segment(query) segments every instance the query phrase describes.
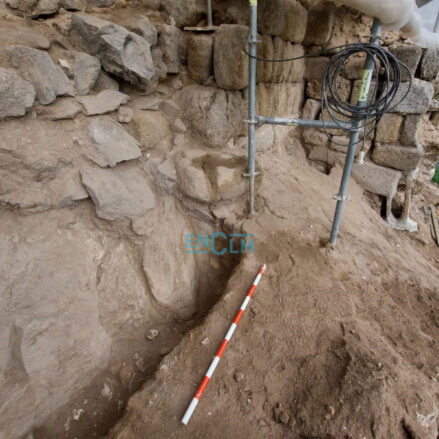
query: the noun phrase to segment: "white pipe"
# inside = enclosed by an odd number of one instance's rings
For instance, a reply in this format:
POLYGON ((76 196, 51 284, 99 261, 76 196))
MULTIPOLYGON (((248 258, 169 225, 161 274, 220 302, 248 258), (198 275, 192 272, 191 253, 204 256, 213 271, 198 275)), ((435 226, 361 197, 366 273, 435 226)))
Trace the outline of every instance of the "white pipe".
POLYGON ((418 12, 418 8, 414 0, 333 0, 337 3, 340 3, 350 7, 356 9, 365 14, 379 19, 387 29, 394 30, 400 29, 412 42, 421 47, 426 48, 439 48, 439 34, 434 33, 422 26, 422 18, 418 12))

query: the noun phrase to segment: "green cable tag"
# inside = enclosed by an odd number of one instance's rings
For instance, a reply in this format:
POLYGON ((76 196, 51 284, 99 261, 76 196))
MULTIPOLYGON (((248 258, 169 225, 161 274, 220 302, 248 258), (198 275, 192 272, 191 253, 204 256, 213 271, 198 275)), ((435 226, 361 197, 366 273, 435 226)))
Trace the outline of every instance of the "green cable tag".
POLYGON ((287 123, 286 126, 293 127, 295 127, 300 126, 296 123, 287 123))
POLYGON ((250 6, 257 6, 257 0, 249 0, 250 6))
POLYGON ((364 70, 363 73, 361 84, 358 97, 358 102, 362 102, 366 101, 369 93, 371 81, 372 79, 373 70, 364 70))

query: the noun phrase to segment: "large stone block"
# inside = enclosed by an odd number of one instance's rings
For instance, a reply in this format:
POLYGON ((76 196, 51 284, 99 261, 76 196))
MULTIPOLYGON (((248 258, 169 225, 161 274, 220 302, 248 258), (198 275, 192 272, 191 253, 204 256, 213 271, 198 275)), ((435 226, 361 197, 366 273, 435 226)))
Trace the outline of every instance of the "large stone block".
MULTIPOLYGON (((274 59, 274 49, 273 38, 269 35, 262 35, 261 38, 262 44, 258 44, 258 56, 262 58, 269 59, 274 59)), ((273 70, 273 63, 267 62, 258 62, 257 67, 257 81, 259 82, 266 83, 270 82, 273 70)))
POLYGON ((129 31, 123 27, 90 15, 76 14, 72 18, 72 37, 78 41, 90 54, 98 57, 104 69, 108 72, 120 77, 133 84, 144 88, 150 86, 156 79, 156 72, 151 52, 151 46, 145 39, 134 33, 129 31))
POLYGON ((330 39, 334 22, 335 12, 335 5, 331 2, 324 2, 326 3, 321 3, 312 8, 308 12, 308 22, 306 34, 302 44, 306 45, 325 45, 330 39))
MULTIPOLYGON (((427 112, 432 102, 434 92, 434 88, 431 83, 418 79, 413 79, 412 86, 406 98, 393 108, 391 108, 391 112, 405 113, 410 114, 414 113, 419 114, 427 112)), ((409 82, 405 82, 400 85, 393 102, 393 105, 397 104, 405 95, 409 86, 409 82)))
POLYGON ((248 36, 248 27, 240 25, 221 25, 216 34, 214 45, 214 67, 215 79, 219 87, 228 90, 236 91, 247 87, 248 83, 248 58, 243 51, 243 43, 248 36))
POLYGON ((305 73, 304 78, 308 80, 316 79, 321 80, 323 77, 326 68, 329 61, 329 57, 313 57, 305 59, 305 73))
MULTIPOLYGON (((411 75, 413 78, 417 68, 422 55, 422 48, 418 46, 414 45, 406 44, 397 44, 397 45, 390 47, 390 51, 396 58, 407 66, 409 70, 409 72, 404 68, 401 69, 401 81, 408 81, 411 75)), ((392 75, 391 77, 392 81, 393 79, 392 75)))
POLYGON ((435 48, 435 49, 425 49, 421 62, 420 69, 420 75, 422 79, 429 81, 435 80, 437 78, 439 71, 439 49, 435 48))
POLYGON ((239 136, 243 130, 243 119, 244 105, 241 93, 237 92, 228 92, 210 87, 190 86, 185 89, 184 94, 183 114, 182 118, 185 123, 192 131, 203 139, 209 146, 218 147, 224 147, 231 138, 239 136))
POLYGON ((366 159, 362 165, 355 163, 352 170, 352 175, 355 181, 362 187, 369 192, 391 198, 396 194, 399 181, 402 175, 401 172, 377 165, 366 159))
POLYGON ((28 82, 23 80, 15 71, 7 69, 0 68, 0 118, 22 116, 31 108, 34 102, 36 93, 33 86, 28 82))
POLYGON ((162 0, 162 6, 167 14, 173 17, 177 26, 181 28, 187 26, 196 26, 206 14, 206 0, 181 0, 177 1, 173 0, 162 0))
POLYGON ((188 38, 188 71, 191 78, 196 82, 203 84, 206 82, 213 73, 213 54, 214 40, 212 35, 205 35, 193 33, 188 38))
POLYGON ((404 121, 403 128, 401 134, 400 140, 403 145, 408 146, 416 146, 419 142, 419 130, 423 119, 422 115, 416 114, 411 115, 407 115, 404 121))
POLYGON ((386 145, 377 143, 372 153, 372 160, 377 164, 407 172, 415 170, 424 154, 424 152, 420 145, 416 148, 397 145, 386 145))
POLYGON ((301 43, 305 37, 308 19, 308 10, 297 1, 291 0, 287 6, 287 10, 285 18, 285 23, 284 27, 280 36, 284 40, 289 41, 295 43, 301 43))
POLYGON ((403 122, 403 118, 400 114, 385 113, 378 124, 376 134, 375 141, 382 143, 393 144, 398 143, 400 131, 403 122))
POLYGON ((274 36, 280 36, 285 28, 287 17, 289 13, 290 5, 288 0, 260 0, 258 3, 258 31, 262 34, 266 34, 274 36))

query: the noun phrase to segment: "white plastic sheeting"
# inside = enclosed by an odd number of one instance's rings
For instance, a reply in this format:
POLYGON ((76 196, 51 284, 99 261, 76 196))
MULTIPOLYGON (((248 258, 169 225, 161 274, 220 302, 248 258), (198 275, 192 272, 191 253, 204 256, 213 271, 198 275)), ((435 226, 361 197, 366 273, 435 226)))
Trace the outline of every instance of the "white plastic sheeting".
MULTIPOLYGON (((439 34, 435 34, 425 26, 420 13, 423 12, 417 6, 415 0, 337 0, 337 2, 356 9, 365 14, 379 19, 387 29, 394 30, 400 29, 412 42, 424 48, 439 48, 439 34)), ((431 3, 436 3, 437 1, 431 3)))

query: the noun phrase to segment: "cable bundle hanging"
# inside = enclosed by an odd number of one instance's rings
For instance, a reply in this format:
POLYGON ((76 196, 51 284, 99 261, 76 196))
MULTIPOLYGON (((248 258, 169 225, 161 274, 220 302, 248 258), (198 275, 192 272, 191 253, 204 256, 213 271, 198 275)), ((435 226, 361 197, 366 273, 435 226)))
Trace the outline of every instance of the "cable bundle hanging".
MULTIPOLYGON (((363 149, 365 140, 370 133, 374 131, 383 114, 390 111, 405 99, 411 88, 412 83, 411 74, 408 67, 397 59, 392 53, 377 44, 360 42, 333 47, 320 52, 292 58, 278 59, 269 59, 253 56, 244 48, 244 52, 250 57, 265 62, 288 62, 306 58, 333 55, 325 70, 322 82, 322 119, 325 123, 325 112, 330 118, 341 130, 349 132, 359 130, 363 131, 363 138, 356 143, 363 142, 363 149), (374 62, 374 70, 364 72, 359 93, 359 102, 352 104, 348 102, 341 96, 338 80, 343 69, 350 57, 362 53, 373 56, 374 62), (393 103, 401 84, 401 75, 402 69, 408 70, 410 80, 409 87, 404 95, 397 103, 393 103), (364 92, 375 76, 376 82, 370 94, 366 96, 364 92), (352 121, 352 128, 346 128, 346 121, 352 121), (382 68, 383 73, 379 75, 382 68)), ((335 142, 325 126, 324 130, 330 141, 341 146, 349 146, 335 142)))
MULTIPOLYGON (((368 135, 374 131, 383 114, 390 111, 405 99, 411 87, 411 75, 407 66, 399 61, 392 53, 376 44, 370 43, 354 43, 345 46, 330 60, 325 70, 322 82, 322 107, 333 121, 342 129, 346 131, 363 130, 363 139, 356 143, 364 142, 368 135), (358 98, 355 104, 346 101, 340 94, 338 79, 349 58, 362 53, 372 56, 374 60, 374 70, 365 70, 361 82, 358 98), (410 79, 410 83, 404 96, 395 104, 394 101, 401 84, 401 74, 402 68, 408 71, 410 79), (365 93, 374 76, 376 80, 369 94, 365 93), (354 122, 352 129, 345 129, 347 119, 354 122), (379 75, 381 68, 383 73, 379 75)), ((331 137, 325 127, 325 132, 332 142, 338 144, 331 137)), ((322 115, 323 121, 325 121, 325 113, 323 110, 322 115)))

